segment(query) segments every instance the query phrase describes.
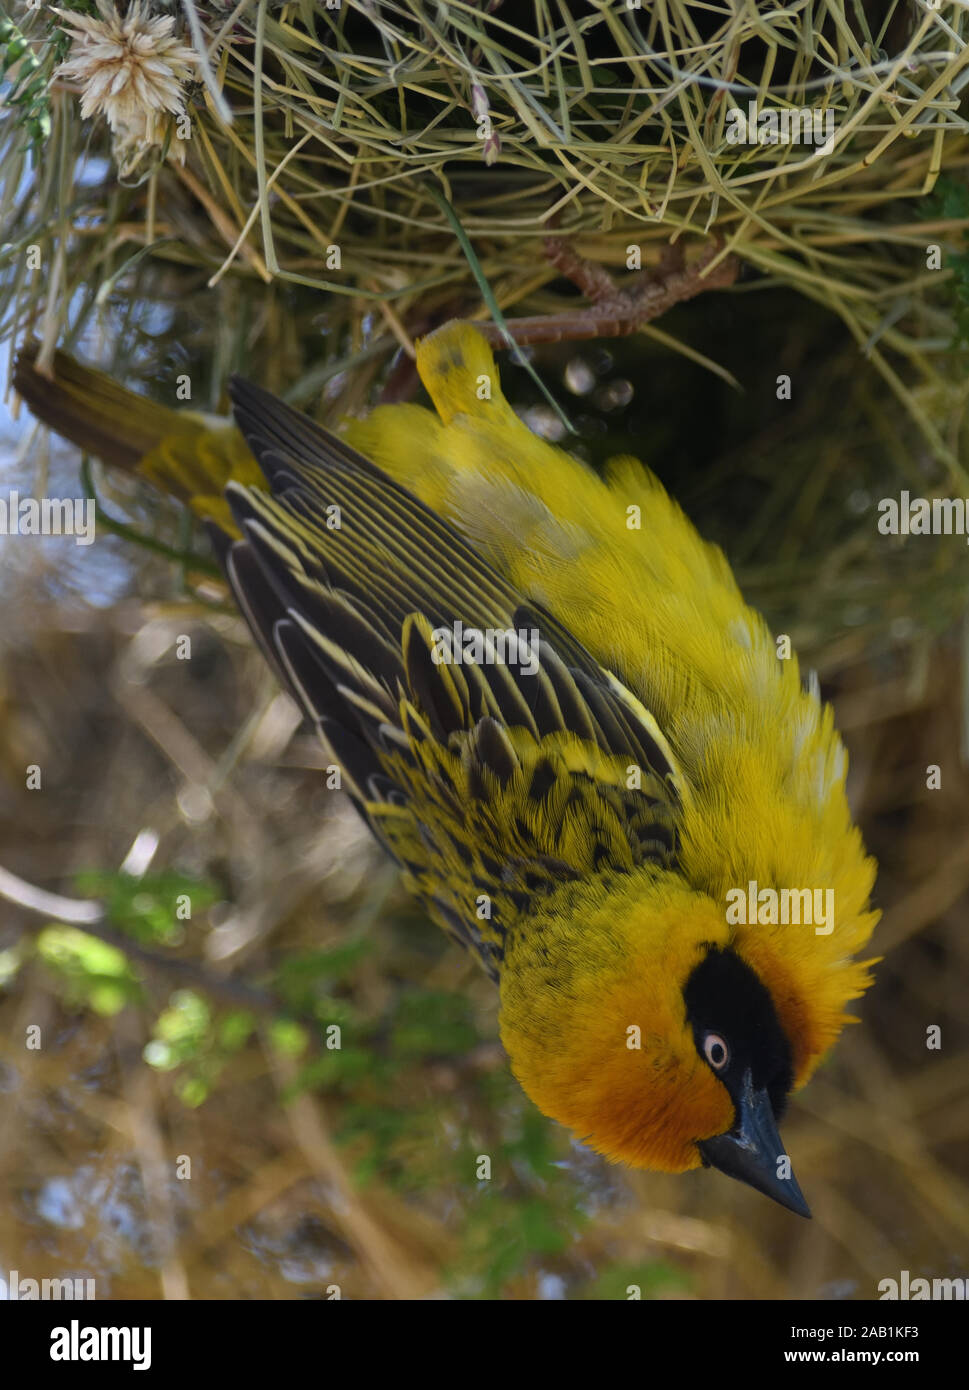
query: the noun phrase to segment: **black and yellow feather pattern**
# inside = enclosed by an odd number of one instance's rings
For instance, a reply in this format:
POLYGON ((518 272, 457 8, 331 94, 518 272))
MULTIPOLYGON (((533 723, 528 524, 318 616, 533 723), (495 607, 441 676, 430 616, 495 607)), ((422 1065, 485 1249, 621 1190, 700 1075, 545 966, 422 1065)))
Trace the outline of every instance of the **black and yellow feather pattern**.
POLYGON ((211 528, 227 577, 254 635, 341 769, 346 789, 380 841, 403 867, 410 888, 452 936, 475 952, 492 977, 498 978, 506 933, 538 902, 570 880, 674 864, 684 785, 663 734, 639 701, 548 613, 514 590, 455 530, 350 446, 253 384, 235 379, 232 390, 236 419, 266 477, 271 493, 233 483, 226 493, 243 540, 211 528), (533 673, 512 662, 442 662, 433 634, 457 622, 466 629, 539 632, 538 659, 533 673))

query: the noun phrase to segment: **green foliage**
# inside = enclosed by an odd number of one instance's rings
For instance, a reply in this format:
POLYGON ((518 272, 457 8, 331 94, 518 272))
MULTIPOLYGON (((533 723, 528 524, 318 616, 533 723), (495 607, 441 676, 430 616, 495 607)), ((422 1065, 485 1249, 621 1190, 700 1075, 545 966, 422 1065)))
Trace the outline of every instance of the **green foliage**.
POLYGON ((38 57, 27 35, 7 15, 0 15, 0 98, 4 107, 15 112, 18 125, 26 134, 35 152, 51 137, 52 129, 49 83, 54 69, 65 55, 70 45, 68 37, 61 29, 54 28, 42 52, 42 57, 38 57))
POLYGON ((491 1298, 499 1296, 512 1278, 530 1274, 537 1277, 566 1252, 588 1219, 578 1205, 576 1175, 564 1160, 570 1146, 566 1135, 528 1103, 507 1072, 494 1072, 483 1079, 482 1090, 491 1113, 501 1116, 501 1132, 497 1143, 484 1141, 478 1153, 466 1152, 462 1166, 462 1177, 474 1176, 476 1185, 467 1192, 460 1256, 451 1266, 450 1281, 456 1293, 464 1297, 491 1298), (490 1159, 490 1176, 479 1178, 481 1159, 490 1159))
POLYGON ((941 218, 946 220, 969 219, 969 184, 961 182, 947 175, 941 175, 938 180, 932 193, 927 196, 924 203, 924 213, 926 217, 941 218))
POLYGON ((255 1031, 255 1018, 243 1010, 232 1011, 218 1018, 207 1000, 195 990, 179 990, 171 996, 168 1005, 157 1018, 152 1039, 146 1046, 144 1053, 146 1062, 159 1071, 181 1071, 176 1083, 176 1091, 182 1101, 190 1107, 198 1106, 206 1100, 229 1059, 244 1048, 255 1031))
MULTIPOLYGON (((286 1099, 304 1090, 322 1088, 344 1093, 374 1069, 373 1051, 361 1041, 366 1032, 358 1010, 346 995, 358 968, 370 954, 372 943, 358 938, 331 948, 289 955, 278 967, 273 982, 276 997, 301 1018, 315 1020, 317 1024, 314 1040, 318 1049, 301 1067, 293 1084, 286 1093, 286 1099)), ((305 1028, 289 1025, 293 1042, 299 1039, 301 1046, 290 1049, 282 1042, 277 1043, 292 1056, 301 1056, 310 1040, 305 1028)))
POLYGON ((544 1258, 561 1254, 576 1233, 578 1218, 567 1223, 562 1219, 565 1214, 548 1197, 532 1195, 523 1196, 488 1185, 466 1226, 464 1257, 451 1273, 456 1290, 466 1297, 495 1298, 512 1277, 523 1272, 532 1261, 542 1263, 544 1258), (468 1279, 468 1268, 477 1269, 474 1281, 468 1279))
POLYGON ((371 952, 372 944, 363 938, 343 943, 336 947, 312 952, 303 952, 287 958, 278 966, 275 977, 276 994, 295 1012, 304 1015, 315 1013, 321 1017, 320 1009, 326 1010, 330 1006, 333 989, 351 976, 358 965, 371 952))
POLYGON ((468 1051, 479 1040, 470 1019, 470 1007, 464 995, 435 991, 415 990, 401 996, 392 1026, 390 1048, 393 1056, 404 1061, 432 1056, 458 1056, 468 1051))
MULTIPOLYGON (((170 1075, 174 1092, 187 1107, 199 1107, 233 1076, 265 1070, 257 1055, 264 1044, 300 1061, 296 1078, 284 1100, 309 1088, 321 1094, 351 1176, 360 1187, 376 1182, 405 1198, 447 1203, 458 1245, 446 1276, 451 1289, 464 1298, 488 1298, 569 1270, 568 1251, 587 1218, 580 1209, 581 1186, 568 1162, 569 1137, 529 1104, 495 1050, 491 1017, 480 1025, 467 993, 400 982, 373 994, 372 943, 363 939, 286 955, 268 982, 283 1010, 261 1029, 253 1012, 224 1007, 195 987, 175 990, 153 1021, 143 1060, 157 1072, 170 1075)), ((145 999, 123 952, 73 928, 51 926, 41 935, 37 950, 72 1003, 108 1014, 145 999)), ((200 902, 200 884, 174 872, 136 880, 124 875, 88 873, 79 877, 83 888, 104 898, 112 922, 133 938, 162 949, 178 938, 172 905, 183 891, 200 902)))
POLYGON ((140 943, 171 946, 179 943, 184 936, 183 922, 212 905, 218 895, 214 884, 173 871, 166 871, 137 878, 125 873, 90 870, 78 874, 74 882, 81 893, 102 898, 107 916, 112 925, 140 943))
POLYGON ((308 1043, 307 1032, 300 1024, 288 1019, 277 1019, 270 1025, 269 1034, 273 1046, 283 1055, 289 1057, 298 1057, 305 1051, 308 1043))
POLYGON ((323 1029, 336 1021, 340 1028, 339 1047, 328 1047, 321 1032, 319 1053, 304 1062, 294 1089, 321 1088, 336 1119, 336 1139, 350 1159, 352 1176, 359 1186, 378 1181, 404 1195, 437 1194, 462 1215, 458 1223, 460 1252, 447 1276, 455 1291, 466 1297, 493 1297, 516 1277, 536 1277, 546 1261, 561 1256, 581 1225, 574 1174, 562 1163, 570 1148, 567 1136, 530 1105, 502 1063, 481 1068, 469 1063, 478 1049, 493 1045, 492 1033, 479 1029, 467 993, 407 984, 379 1013, 366 1008, 358 988, 361 971, 371 969, 367 942, 354 942, 333 950, 307 953, 288 959, 277 973, 276 988, 287 1003, 312 1011, 323 1029), (491 1177, 479 1179, 481 1158, 490 1159, 491 1177))
POLYGON ((19 944, 0 951, 0 990, 6 988, 11 985, 18 975, 26 954, 22 946, 19 944))
POLYGON ((289 1093, 294 1095, 304 1090, 324 1089, 342 1094, 352 1094, 357 1084, 367 1077, 373 1078, 378 1072, 385 1073, 386 1067, 382 1059, 375 1060, 374 1054, 370 1048, 347 1041, 346 1031, 341 1028, 341 1046, 327 1048, 302 1067, 289 1093))
MULTIPOLYGON (((952 272, 951 284, 954 301, 955 330, 952 347, 969 346, 969 233, 963 231, 960 238, 965 250, 948 253, 945 264, 952 272)), ((969 183, 947 176, 941 176, 932 194, 924 200, 923 213, 926 219, 958 220, 969 225, 969 183)))
POLYGON ((140 988, 123 953, 119 950, 76 928, 62 925, 50 925, 39 934, 36 948, 38 957, 59 980, 64 998, 73 1007, 86 1007, 103 1016, 115 1015, 128 1003, 140 998, 140 988))

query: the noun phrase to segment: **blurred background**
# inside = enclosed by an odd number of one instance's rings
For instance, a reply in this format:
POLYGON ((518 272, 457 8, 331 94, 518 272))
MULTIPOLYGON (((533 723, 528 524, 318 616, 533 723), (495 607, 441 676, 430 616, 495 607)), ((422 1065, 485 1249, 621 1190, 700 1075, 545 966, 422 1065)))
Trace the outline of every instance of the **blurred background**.
POLYGON ((615 452, 638 454, 731 560, 746 596, 819 676, 850 752, 850 801, 879 868, 876 980, 831 1058, 792 1104, 784 1137, 815 1219, 805 1223, 718 1174, 650 1175, 609 1167, 540 1115, 517 1088, 497 1040, 495 990, 411 905, 352 810, 324 790, 321 752, 269 675, 207 565, 204 535, 177 505, 81 456, 11 407, 0 418, 0 495, 98 496, 98 539, 0 537, 0 867, 68 904, 0 905, 0 1276, 95 1278, 99 1298, 629 1298, 872 1298, 885 1277, 966 1277, 969 1260, 969 617, 966 537, 882 536, 877 503, 888 496, 969 496, 964 410, 969 387, 969 153, 961 111, 967 13, 946 9, 943 31, 905 5, 820 8, 816 33, 791 28, 801 8, 759 5, 753 15, 673 2, 663 51, 647 16, 617 36, 601 19, 554 33, 482 4, 457 35, 429 8, 282 6, 190 6, 211 64, 185 87, 197 132, 181 165, 160 144, 128 170, 103 120, 80 121, 77 84, 52 77, 69 46, 51 17, 15 11, 18 39, 5 30, 2 350, 33 334, 110 368, 135 389, 172 404, 176 375, 190 376, 195 408, 222 408, 227 371, 239 368, 331 423, 382 398, 422 398, 407 356, 412 338, 451 315, 548 314, 576 307, 576 291, 541 257, 549 207, 561 203, 561 233, 622 281, 627 244, 643 244, 646 265, 679 233, 694 247, 713 225, 744 265, 737 285, 679 305, 635 336, 534 348, 526 356, 578 431, 570 436, 526 369, 498 356, 506 392, 531 426, 598 466, 615 452), (770 61, 773 88, 839 72, 839 117, 853 137, 806 171, 801 151, 726 146, 718 104, 732 82, 762 83, 770 61), (532 73, 534 36, 574 45, 553 81, 532 73), (474 131, 484 89, 501 147, 493 160, 474 131), (549 151, 525 119, 535 108, 568 131, 549 151), (326 277, 320 242, 342 244, 344 272, 326 277), (489 57, 500 37, 517 81, 498 80, 489 57), (692 31, 691 66, 721 85, 686 81, 678 65, 692 31), (105 912, 87 931, 70 917, 90 899, 105 912), (261 52, 261 110, 254 110, 252 64, 261 52), (42 247, 42 273, 25 271, 28 245, 42 247), (426 191, 437 177, 453 217, 426 191), (266 167, 251 162, 259 122, 266 167))

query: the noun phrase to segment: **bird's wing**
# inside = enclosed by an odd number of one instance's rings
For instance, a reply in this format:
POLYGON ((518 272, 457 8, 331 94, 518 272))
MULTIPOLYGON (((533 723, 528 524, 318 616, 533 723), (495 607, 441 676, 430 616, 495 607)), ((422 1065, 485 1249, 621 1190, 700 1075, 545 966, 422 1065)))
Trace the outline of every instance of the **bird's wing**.
POLYGON ((530 606, 458 533, 351 447, 255 385, 236 379, 231 386, 236 418, 269 483, 272 494, 232 483, 226 493, 243 540, 214 537, 241 611, 268 658, 311 720, 342 773, 344 788, 441 921, 496 974, 508 921, 566 880, 675 859, 682 784, 667 742, 650 713, 547 612, 530 606), (521 633, 521 646, 507 640, 508 632, 521 633))

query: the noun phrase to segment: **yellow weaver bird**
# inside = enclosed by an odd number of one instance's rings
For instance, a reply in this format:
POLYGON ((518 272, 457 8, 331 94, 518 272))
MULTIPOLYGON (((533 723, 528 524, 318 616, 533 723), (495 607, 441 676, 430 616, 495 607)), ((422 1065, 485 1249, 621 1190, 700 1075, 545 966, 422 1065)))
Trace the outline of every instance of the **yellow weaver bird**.
POLYGON ((634 458, 613 459, 603 480, 562 450, 533 436, 504 399, 490 348, 472 326, 454 322, 418 344, 418 367, 437 414, 415 405, 383 405, 336 437, 253 384, 233 379, 235 426, 153 404, 59 354, 51 381, 38 373, 30 349, 19 357, 14 383, 37 414, 76 442, 176 493, 207 519, 233 594, 263 652, 316 729, 356 805, 431 916, 476 957, 500 988, 500 1032, 516 1077, 537 1106, 611 1161, 674 1173, 710 1164, 809 1216, 776 1128, 790 1092, 805 1084, 846 1023, 845 1006, 870 984, 869 961, 857 961, 878 919, 868 906, 875 873, 846 804, 846 753, 815 687, 803 689, 795 659, 780 660, 764 620, 745 604, 722 552, 702 539, 656 479, 634 458), (797 925, 768 907, 762 890, 833 893, 833 921, 797 925))

